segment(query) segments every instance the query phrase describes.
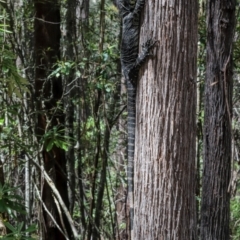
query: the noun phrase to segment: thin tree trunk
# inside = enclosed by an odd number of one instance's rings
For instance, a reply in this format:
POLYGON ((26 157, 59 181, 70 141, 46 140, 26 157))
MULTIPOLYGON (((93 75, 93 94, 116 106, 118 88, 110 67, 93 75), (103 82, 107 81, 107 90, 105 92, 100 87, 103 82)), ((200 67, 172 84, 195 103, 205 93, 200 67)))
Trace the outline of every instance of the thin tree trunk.
POLYGON ((204 83, 200 82, 197 87, 197 122, 196 151, 196 211, 197 227, 198 231, 197 235, 201 234, 200 233, 200 209, 201 181, 201 163, 202 155, 203 135, 203 119, 202 121, 203 109, 202 103, 203 97, 203 84, 204 83))
POLYGON ((153 57, 141 68, 137 93, 136 108, 137 115, 134 166, 134 239, 153 239, 164 240, 171 239, 192 240, 196 239, 196 212, 195 189, 196 177, 195 170, 196 126, 196 74, 197 52, 197 0, 171 1, 164 1, 155 0, 146 2, 140 38, 140 45, 151 36, 158 41, 158 45, 153 52, 153 57))
MULTIPOLYGON (((100 234, 99 230, 101 214, 102 210, 103 195, 105 187, 106 179, 106 175, 107 159, 108 155, 107 154, 109 149, 110 127, 111 126, 105 126, 104 139, 103 143, 104 153, 100 148, 100 143, 101 139, 100 132, 100 118, 99 113, 100 103, 102 94, 99 89, 98 91, 97 89, 97 108, 95 108, 94 114, 96 114, 97 120, 97 126, 99 134, 98 142, 99 140, 99 148, 98 163, 101 158, 101 168, 100 166, 101 171, 99 171, 95 170, 95 174, 99 174, 100 175, 100 179, 98 188, 98 192, 96 195, 96 200, 94 203, 95 212, 94 223, 92 234, 92 239, 95 240, 100 239, 100 234), (100 156, 100 154, 102 155, 104 156, 100 156)), ((103 52, 103 48, 105 32, 105 0, 101 0, 100 3, 100 29, 99 48, 99 52, 100 56, 101 56, 103 52)), ((96 168, 98 167, 98 164, 95 164, 96 168)), ((94 180, 95 182, 96 180, 96 176, 94 180)), ((93 190, 95 190, 94 187, 93 190)))
MULTIPOLYGON (((66 133, 69 138, 68 140, 70 144, 68 151, 66 153, 68 176, 68 181, 69 185, 68 190, 70 207, 69 207, 71 215, 73 213, 75 198, 75 167, 74 144, 73 140, 74 134, 73 135, 74 130, 74 125, 73 127, 74 119, 74 106, 73 102, 74 92, 76 91, 75 86, 75 75, 74 73, 75 67, 70 69, 70 73, 66 78, 66 93, 67 95, 65 100, 66 118, 66 133)), ((76 0, 68 0, 66 8, 67 9, 66 16, 66 60, 71 62, 76 60, 75 57, 74 47, 76 39, 76 0)))
POLYGON ((204 140, 204 163, 202 191, 201 220, 201 240, 226 240, 230 239, 229 232, 230 204, 230 193, 228 189, 230 179, 231 163, 231 125, 232 103, 232 46, 234 34, 235 16, 235 0, 209 0, 207 4, 207 59, 205 91, 205 117, 204 140))
MULTIPOLYGON (((126 178, 125 173, 126 175, 125 168, 125 161, 127 154, 127 150, 125 146, 127 141, 127 134, 126 136, 127 130, 127 124, 126 120, 127 119, 122 116, 120 116, 117 127, 120 134, 119 133, 118 145, 116 151, 116 171, 118 172, 116 194, 115 199, 116 213, 115 226, 116 224, 115 234, 116 232, 115 238, 118 240, 122 240, 127 239, 128 232, 129 226, 125 228, 122 227, 128 223, 127 218, 128 213, 127 208, 126 202, 127 198, 127 187, 126 183, 122 180, 126 178)), ((119 92, 121 96, 126 95, 126 89, 125 80, 123 77, 119 79, 119 82, 121 82, 120 87, 119 92)), ((119 60, 118 72, 120 73, 121 71, 121 65, 119 60)), ((120 99, 116 99, 116 101, 121 101, 120 99)))
MULTIPOLYGON (((79 101, 77 105, 77 114, 76 118, 77 122, 77 142, 76 149, 77 147, 78 170, 78 181, 80 205, 80 211, 81 227, 82 225, 81 232, 82 239, 86 239, 87 229, 87 217, 88 213, 86 211, 86 198, 85 191, 86 185, 84 177, 83 158, 84 154, 86 150, 84 145, 81 141, 81 137, 83 133, 81 131, 83 124, 87 121, 89 114, 87 102, 87 81, 88 71, 89 67, 87 63, 83 73, 81 71, 81 77, 77 83, 78 89, 77 87, 79 101)), ((77 35, 79 39, 81 39, 80 43, 78 46, 79 51, 77 52, 82 52, 79 57, 80 59, 85 58, 89 58, 87 49, 85 45, 88 33, 89 23, 89 0, 80 0, 76 10, 77 12, 77 16, 80 20, 77 26, 77 35)))

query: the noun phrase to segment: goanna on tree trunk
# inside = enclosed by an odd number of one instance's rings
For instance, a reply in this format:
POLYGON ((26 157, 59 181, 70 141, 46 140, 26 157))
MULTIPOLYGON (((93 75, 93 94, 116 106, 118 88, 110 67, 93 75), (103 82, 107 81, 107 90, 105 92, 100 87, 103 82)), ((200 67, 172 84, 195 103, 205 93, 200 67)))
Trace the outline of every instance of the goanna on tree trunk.
POLYGON ((228 188, 230 179, 231 163, 231 124, 232 102, 232 46, 234 34, 235 16, 235 0, 209 0, 207 4, 207 59, 205 89, 205 117, 204 140, 204 163, 202 193, 201 218, 201 240, 229 240, 230 195, 228 188))

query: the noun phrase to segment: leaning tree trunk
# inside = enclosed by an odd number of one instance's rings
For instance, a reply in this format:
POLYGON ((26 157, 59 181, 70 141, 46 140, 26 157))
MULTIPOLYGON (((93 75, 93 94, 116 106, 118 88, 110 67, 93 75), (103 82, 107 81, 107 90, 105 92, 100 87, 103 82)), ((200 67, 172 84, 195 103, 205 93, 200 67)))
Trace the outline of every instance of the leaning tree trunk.
MULTIPOLYGON (((58 134, 64 134, 64 118, 63 109, 61 104, 62 92, 62 84, 61 79, 54 76, 50 79, 49 76, 54 65, 60 57, 60 39, 61 35, 60 30, 60 6, 58 1, 50 0, 48 1, 36 0, 34 1, 35 13, 34 31, 35 37, 35 59, 36 63, 35 74, 35 94, 38 117, 37 120, 37 129, 36 129, 39 140, 44 136, 45 132, 50 132, 57 128, 59 130, 58 134)), ((46 151, 46 146, 54 139, 46 139, 44 143, 44 147, 42 151, 42 156, 45 170, 52 179, 66 206, 70 205, 68 202, 66 168, 66 160, 64 152, 62 149, 54 145, 50 151, 46 151)), ((61 217, 51 190, 46 181, 44 182, 42 193, 42 198, 44 205, 48 209, 49 213, 43 208, 43 229, 45 230, 43 239, 48 240, 60 240, 65 238, 52 219, 52 217, 54 218, 57 224, 64 232, 70 236, 71 232, 67 223, 65 216, 63 216, 63 221, 61 221, 61 217), (50 217, 49 212, 53 216, 51 217, 50 217)))
POLYGON ((235 13, 235 0, 209 0, 207 6, 207 60, 205 90, 205 117, 204 140, 204 163, 202 193, 201 220, 201 240, 229 240, 230 195, 228 188, 230 179, 231 163, 231 123, 232 101, 232 44, 234 35, 235 13))
POLYGON ((134 239, 157 239, 161 240, 172 239, 196 239, 195 167, 196 109, 196 73, 197 51, 197 0, 164 1, 155 0, 146 2, 141 32, 140 45, 150 36, 159 41, 153 53, 153 57, 145 65, 140 72, 136 103, 136 111, 137 115, 136 126, 134 177, 134 239))

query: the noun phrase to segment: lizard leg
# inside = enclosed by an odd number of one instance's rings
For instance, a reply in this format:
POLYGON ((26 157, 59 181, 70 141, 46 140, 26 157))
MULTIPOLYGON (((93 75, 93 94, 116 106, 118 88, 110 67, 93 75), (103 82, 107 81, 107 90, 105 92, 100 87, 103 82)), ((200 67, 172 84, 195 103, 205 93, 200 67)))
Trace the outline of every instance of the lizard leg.
POLYGON ((151 55, 151 51, 157 42, 158 41, 151 40, 153 39, 148 39, 142 46, 142 51, 139 55, 135 63, 135 68, 139 69, 142 64, 143 64, 147 57, 151 55))

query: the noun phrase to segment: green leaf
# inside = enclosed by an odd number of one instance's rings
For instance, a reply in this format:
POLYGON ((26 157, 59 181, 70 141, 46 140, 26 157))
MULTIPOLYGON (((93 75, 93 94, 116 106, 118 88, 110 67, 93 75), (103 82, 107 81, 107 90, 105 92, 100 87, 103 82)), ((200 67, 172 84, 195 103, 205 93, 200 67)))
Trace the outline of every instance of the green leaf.
POLYGON ((4 224, 7 228, 13 232, 16 232, 18 230, 14 228, 10 223, 6 222, 4 224))
POLYGON ((77 77, 81 77, 81 75, 80 71, 76 71, 76 75, 77 77))
POLYGON ((29 232, 34 232, 38 229, 37 228, 36 224, 32 224, 34 225, 30 225, 25 231, 31 233, 29 232))
POLYGON ((48 152, 52 150, 51 149, 53 148, 54 143, 54 139, 51 139, 48 144, 46 148, 47 153, 48 152))
POLYGON ((62 145, 62 149, 66 151, 68 151, 68 146, 66 145, 62 145))

